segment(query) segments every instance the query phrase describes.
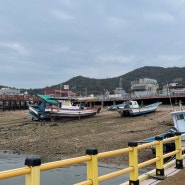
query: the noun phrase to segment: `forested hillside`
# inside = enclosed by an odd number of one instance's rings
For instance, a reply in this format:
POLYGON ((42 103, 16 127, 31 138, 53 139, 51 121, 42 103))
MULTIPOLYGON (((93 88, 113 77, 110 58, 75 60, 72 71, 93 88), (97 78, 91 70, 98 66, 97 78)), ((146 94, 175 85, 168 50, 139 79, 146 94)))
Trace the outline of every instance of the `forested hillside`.
MULTIPOLYGON (((61 82, 62 85, 66 85, 65 84, 69 85, 70 89, 71 90, 79 94, 80 94, 84 95, 93 93, 95 94, 99 94, 104 93, 105 90, 109 90, 111 92, 121 85, 124 90, 129 91, 129 90, 131 86, 131 81, 135 80, 139 78, 147 78, 156 79, 161 87, 163 85, 161 84, 166 84, 172 82, 173 82, 174 79, 178 78, 182 78, 184 83, 185 83, 185 67, 180 68, 178 67, 165 68, 161 67, 156 67, 146 66, 132 71, 117 77, 111 78, 101 79, 97 79, 80 76, 74 77, 71 79, 65 82, 61 82), (122 79, 122 83, 120 85, 120 79, 122 79)), ((32 94, 43 93, 45 88, 43 89, 32 89, 26 90, 27 91, 32 94)), ((48 88, 54 88, 59 90, 60 88, 60 84, 57 84, 50 87, 45 87, 48 88)), ((25 91, 23 88, 22 91, 25 91)))

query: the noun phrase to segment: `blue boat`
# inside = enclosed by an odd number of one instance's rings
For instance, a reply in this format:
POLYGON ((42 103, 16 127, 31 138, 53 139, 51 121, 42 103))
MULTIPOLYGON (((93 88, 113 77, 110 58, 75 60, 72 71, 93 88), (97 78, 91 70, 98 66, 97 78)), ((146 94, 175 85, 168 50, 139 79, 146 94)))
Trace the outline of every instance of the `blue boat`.
POLYGON ((127 101, 126 103, 125 101, 125 105, 124 107, 120 106, 117 107, 117 111, 121 116, 122 117, 126 117, 135 116, 139 115, 146 114, 150 113, 155 112, 158 107, 158 106, 162 104, 162 102, 158 102, 145 106, 141 107, 141 105, 140 107, 137 101, 127 101))

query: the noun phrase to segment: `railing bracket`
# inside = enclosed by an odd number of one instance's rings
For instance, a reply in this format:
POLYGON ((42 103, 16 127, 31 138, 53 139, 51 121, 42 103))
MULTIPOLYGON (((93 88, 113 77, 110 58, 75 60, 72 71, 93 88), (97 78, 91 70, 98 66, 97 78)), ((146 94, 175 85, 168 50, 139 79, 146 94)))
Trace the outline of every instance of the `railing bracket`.
POLYGON ((155 175, 157 176, 148 175, 150 179, 163 180, 167 177, 165 176, 155 175))

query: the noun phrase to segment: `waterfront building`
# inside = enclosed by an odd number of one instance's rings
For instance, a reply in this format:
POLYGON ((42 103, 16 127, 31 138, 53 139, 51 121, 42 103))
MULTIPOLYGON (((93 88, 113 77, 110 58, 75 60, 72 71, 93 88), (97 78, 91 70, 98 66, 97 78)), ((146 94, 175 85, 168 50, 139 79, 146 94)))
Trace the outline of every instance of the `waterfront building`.
POLYGON ((145 78, 141 78, 143 79, 138 79, 134 81, 131 81, 131 89, 134 95, 137 96, 150 96, 155 95, 157 94, 157 90, 159 87, 158 82, 157 84, 157 80, 153 79, 145 78))
POLYGON ((169 90, 171 95, 185 95, 185 85, 177 83, 170 83, 169 86, 169 90))
POLYGON ((165 85, 163 85, 163 89, 162 91, 163 93, 161 94, 166 95, 185 95, 185 83, 184 83, 182 78, 176 78, 178 79, 174 79, 173 82, 165 85))
POLYGON ((52 97, 75 97, 76 95, 76 93, 72 92, 73 91, 65 90, 66 91, 62 90, 50 89, 46 89, 44 92, 45 95, 48 95, 52 97))
POLYGON ((20 90, 19 89, 11 88, 1 88, 0 91, 0 95, 20 95, 20 90))

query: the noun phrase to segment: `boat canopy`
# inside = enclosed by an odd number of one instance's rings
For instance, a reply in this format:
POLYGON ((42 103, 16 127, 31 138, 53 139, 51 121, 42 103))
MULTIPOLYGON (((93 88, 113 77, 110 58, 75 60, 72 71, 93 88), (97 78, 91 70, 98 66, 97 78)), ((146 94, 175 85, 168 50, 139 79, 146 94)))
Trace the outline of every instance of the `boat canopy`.
POLYGON ((55 104, 59 103, 58 102, 50 97, 51 96, 45 95, 36 95, 38 96, 42 99, 48 103, 55 104))

